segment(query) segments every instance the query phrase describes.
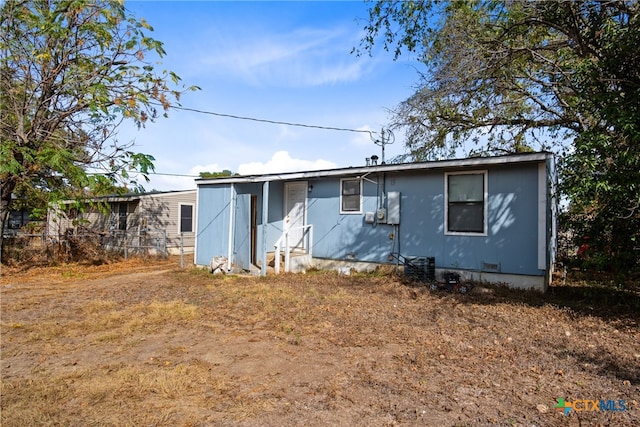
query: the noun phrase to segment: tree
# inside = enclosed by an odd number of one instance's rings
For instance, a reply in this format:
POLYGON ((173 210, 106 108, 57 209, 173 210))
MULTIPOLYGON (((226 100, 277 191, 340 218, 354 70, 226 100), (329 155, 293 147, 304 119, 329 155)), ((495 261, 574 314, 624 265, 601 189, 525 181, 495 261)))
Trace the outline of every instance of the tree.
POLYGON ((143 19, 137 19, 129 14, 120 0, 7 0, 0 5, 0 222, 3 227, 10 208, 13 192, 27 198, 42 198, 45 204, 65 197, 104 194, 124 185, 138 186, 132 171, 145 175, 153 170, 153 156, 132 151, 133 143, 117 141, 117 128, 125 120, 132 120, 139 128, 156 118, 159 110, 165 113, 182 93, 197 87, 175 89, 181 80, 173 71, 156 72, 152 61, 165 55, 162 43, 147 35, 154 29, 143 19))
POLYGON ((426 1, 377 1, 372 4, 368 23, 358 53, 372 53, 374 45, 381 43, 385 49, 394 49, 396 57, 408 51, 413 52, 424 65, 417 91, 394 110, 394 126, 405 130, 408 150, 412 158, 420 160, 452 155, 461 151, 465 154, 508 153, 542 149, 557 152, 561 174, 561 188, 569 200, 574 217, 582 224, 581 234, 589 233, 601 244, 600 251, 619 269, 638 267, 640 232, 640 30, 639 3, 621 0, 599 1, 475 1, 446 2, 426 1))
POLYGON ((201 172, 199 173, 199 177, 204 179, 217 178, 236 176, 240 175, 238 174, 226 169, 225 169, 219 172, 201 172))

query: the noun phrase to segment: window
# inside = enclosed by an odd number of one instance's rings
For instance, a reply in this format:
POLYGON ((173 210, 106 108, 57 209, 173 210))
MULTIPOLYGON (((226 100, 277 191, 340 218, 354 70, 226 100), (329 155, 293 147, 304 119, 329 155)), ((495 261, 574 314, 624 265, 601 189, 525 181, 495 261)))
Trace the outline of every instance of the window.
POLYGON ((445 175, 446 199, 446 211, 445 215, 446 229, 447 233, 455 234, 459 233, 468 234, 486 234, 486 171, 445 175))
POLYGON ((118 206, 118 230, 126 230, 127 228, 127 203, 119 203, 118 206))
POLYGON ((193 205, 185 204, 180 204, 179 206, 180 216, 179 221, 180 227, 179 232, 193 232, 193 205))
POLYGON ((340 213, 361 213, 362 179, 342 179, 341 182, 340 213))
POLYGON ((128 202, 111 202, 109 204, 110 212, 108 217, 109 227, 109 231, 112 233, 117 230, 120 231, 126 231, 128 223, 128 202))

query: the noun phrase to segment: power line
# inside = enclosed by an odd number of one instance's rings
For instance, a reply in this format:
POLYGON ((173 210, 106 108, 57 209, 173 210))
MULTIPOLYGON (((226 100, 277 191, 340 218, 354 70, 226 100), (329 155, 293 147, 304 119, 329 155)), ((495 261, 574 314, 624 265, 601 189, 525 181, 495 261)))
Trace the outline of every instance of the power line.
POLYGON ((198 178, 201 176, 197 175, 190 175, 186 174, 170 173, 152 172, 148 172, 144 175, 153 175, 168 176, 185 177, 198 178))
MULTIPOLYGON (((204 114, 235 119, 266 123, 300 127, 311 128, 326 130, 340 131, 360 133, 367 133, 373 140, 374 131, 335 127, 288 122, 256 118, 208 111, 192 108, 172 105, 170 108, 178 110, 189 111, 204 114)), ((171 173, 151 172, 147 172, 147 175, 172 176, 179 177, 199 178, 201 175, 194 175, 171 173)))
POLYGON ((300 127, 327 130, 363 133, 367 133, 373 138, 374 131, 356 129, 325 126, 280 121, 256 118, 208 111, 185 107, 177 106, 171 106, 170 108, 181 110, 222 117, 266 123, 300 127))
MULTIPOLYGON (((153 175, 168 176, 185 177, 198 178, 201 176, 197 175, 183 174, 173 173, 151 172, 144 173, 139 171, 129 171, 129 173, 140 175, 153 175)), ((113 172, 87 172, 86 175, 107 175, 107 176, 116 174, 113 172)))

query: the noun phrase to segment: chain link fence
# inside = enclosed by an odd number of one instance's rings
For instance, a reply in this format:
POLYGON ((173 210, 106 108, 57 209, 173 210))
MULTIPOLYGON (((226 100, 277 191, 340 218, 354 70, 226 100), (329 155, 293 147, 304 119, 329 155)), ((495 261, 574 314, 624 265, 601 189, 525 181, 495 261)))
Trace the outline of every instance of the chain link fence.
MULTIPOLYGON (((88 231, 70 232, 58 235, 53 235, 45 233, 15 233, 7 234, 3 237, 2 262, 9 263, 39 265, 45 265, 58 262, 92 262, 99 263, 110 257, 120 256, 125 258, 132 257, 159 257, 166 258, 169 253, 167 245, 167 236, 165 230, 156 230, 137 232, 132 232, 118 230, 107 232, 92 232, 88 231)), ((179 247, 180 254, 184 252, 183 248, 179 247)))
MULTIPOLYGON (((100 237, 100 245, 107 251, 121 253, 125 259, 131 256, 148 256, 152 255, 166 257, 167 255, 167 236, 164 230, 153 231, 131 232, 118 230, 105 234, 100 237)), ((91 238, 91 234, 87 235, 77 235, 82 239, 91 238)))

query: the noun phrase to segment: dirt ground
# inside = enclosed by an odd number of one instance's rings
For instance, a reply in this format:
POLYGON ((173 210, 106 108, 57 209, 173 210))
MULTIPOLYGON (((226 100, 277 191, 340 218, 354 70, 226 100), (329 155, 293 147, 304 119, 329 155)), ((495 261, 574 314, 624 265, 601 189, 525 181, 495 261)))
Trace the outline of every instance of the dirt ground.
POLYGON ((555 287, 546 295, 479 286, 466 295, 435 291, 390 275, 339 275, 329 272, 257 277, 212 275, 190 267, 182 271, 174 260, 148 262, 132 260, 99 266, 68 266, 22 270, 3 268, 0 280, 1 314, 1 426, 82 426, 385 426, 390 425, 459 426, 493 425, 506 426, 640 426, 640 299, 637 293, 568 286, 555 287), (567 413, 556 408, 559 398, 576 407, 567 413))

